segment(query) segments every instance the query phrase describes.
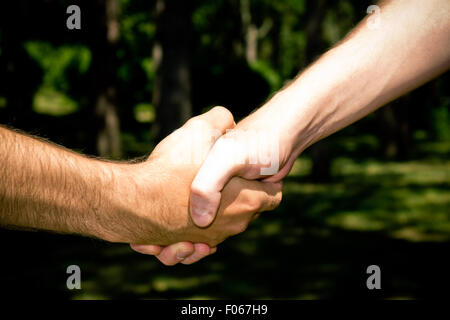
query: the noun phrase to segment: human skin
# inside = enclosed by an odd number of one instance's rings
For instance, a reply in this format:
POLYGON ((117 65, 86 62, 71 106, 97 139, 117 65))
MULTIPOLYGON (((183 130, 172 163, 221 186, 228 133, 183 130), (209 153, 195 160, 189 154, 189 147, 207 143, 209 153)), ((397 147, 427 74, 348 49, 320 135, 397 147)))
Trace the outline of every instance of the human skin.
MULTIPOLYGON (((274 182, 279 181, 289 173, 295 160, 307 147, 365 116, 376 109, 417 87, 448 69, 450 65, 450 0, 411 0, 407 1, 386 1, 381 4, 378 25, 374 25, 373 16, 365 19, 339 44, 327 52, 286 87, 279 92, 262 107, 236 125, 237 134, 227 133, 217 140, 191 185, 190 208, 192 218, 199 227, 206 227, 213 221, 222 196, 223 188, 231 177, 239 176, 248 179, 257 179, 274 182), (277 159, 279 170, 271 175, 262 174, 261 169, 267 167, 260 163, 250 163, 251 155, 244 146, 240 154, 232 153, 238 147, 247 144, 245 132, 250 132, 276 138, 278 146, 277 159), (237 156, 245 161, 233 161, 237 156)), ((268 144, 258 144, 261 152, 267 154, 273 152, 268 144)))
MULTIPOLYGON (((215 144, 192 183, 190 198, 190 210, 193 221, 200 227, 206 227, 214 221, 223 192, 223 188, 232 176, 276 182, 281 180, 289 173, 297 156, 311 145, 363 117, 378 108, 424 83, 448 69, 450 64, 450 0, 404 0, 381 1, 379 15, 366 18, 340 43, 326 53, 259 109, 240 122, 233 131, 222 136, 215 144), (263 137, 251 145, 258 145, 260 154, 273 154, 274 143, 259 143, 274 138, 278 149, 276 154, 279 171, 272 175, 261 174, 261 168, 267 168, 266 164, 250 162, 255 150, 248 148, 249 138, 257 136, 263 137)), ((173 256, 173 247, 187 244, 176 244, 163 248, 156 246, 139 247, 140 252, 167 257, 173 256)), ((192 256, 206 254, 207 248, 197 243, 192 256)))
POLYGON ((92 159, 44 141, 0 127, 0 222, 1 226, 46 230, 61 233, 70 233, 93 237, 113 242, 166 245, 177 243, 167 251, 171 254, 160 258, 167 264, 174 264, 188 258, 196 249, 201 254, 189 258, 194 261, 215 251, 215 246, 228 237, 243 231, 257 213, 275 208, 281 200, 281 184, 250 181, 240 178, 231 179, 224 190, 224 196, 216 221, 210 228, 198 229, 191 221, 188 210, 189 188, 201 162, 181 161, 174 163, 171 153, 183 157, 206 153, 214 142, 225 130, 234 126, 234 121, 229 111, 224 108, 218 107, 202 115, 191 119, 184 126, 162 141, 146 161, 138 163, 114 162, 92 159))

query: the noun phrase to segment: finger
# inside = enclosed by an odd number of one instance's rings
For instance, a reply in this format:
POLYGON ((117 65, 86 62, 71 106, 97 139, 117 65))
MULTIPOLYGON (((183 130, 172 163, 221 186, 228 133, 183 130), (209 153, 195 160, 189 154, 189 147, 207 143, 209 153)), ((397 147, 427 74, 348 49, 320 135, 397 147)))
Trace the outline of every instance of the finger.
POLYGON ((235 127, 234 119, 232 114, 229 110, 224 107, 220 106, 216 106, 207 112, 195 117, 194 117, 187 121, 184 127, 187 128, 194 126, 199 123, 206 125, 211 129, 218 132, 218 136, 214 137, 217 139, 221 135, 225 133, 227 129, 231 129, 235 127))
POLYGON ((257 183, 261 183, 261 187, 262 187, 265 193, 265 194, 261 195, 262 197, 262 204, 260 209, 259 212, 274 210, 280 203, 282 199, 282 183, 280 182, 272 183, 274 182, 259 182, 257 183))
MULTIPOLYGON (((191 186, 190 203, 190 210, 192 218, 195 224, 201 227, 205 227, 212 223, 215 217, 220 201, 221 196, 220 192, 225 184, 234 171, 228 166, 230 163, 226 161, 226 155, 232 154, 227 151, 228 141, 219 139, 213 146, 191 186), (213 177, 209 174, 213 172, 213 177)), ((235 124, 231 113, 226 109, 222 107, 216 107, 208 112, 198 117, 209 123, 214 129, 219 130, 223 134, 228 129, 233 128, 235 124)))
POLYGON ((220 138, 213 146, 193 181, 191 185, 190 202, 190 210, 193 221, 198 227, 206 227, 212 223, 214 219, 221 200, 221 191, 230 178, 238 172, 239 168, 236 161, 231 161, 230 155, 234 153, 232 139, 228 139, 220 138))
POLYGON ((163 247, 158 245, 148 245, 134 244, 130 244, 130 246, 133 250, 142 254, 153 255, 158 255, 163 249, 163 247))
POLYGON ((233 177, 226 186, 224 190, 225 197, 221 204, 221 208, 233 207, 240 212, 250 213, 254 213, 257 215, 262 212, 275 209, 280 204, 282 197, 282 183, 275 183, 263 182, 256 180, 248 180, 238 177, 233 177))
POLYGON ((157 257, 162 263, 168 266, 174 265, 182 261, 189 256, 194 253, 194 245, 189 242, 182 242, 173 244, 164 248, 157 257))
MULTIPOLYGON (((183 264, 187 264, 185 265, 191 264, 197 262, 212 253, 212 249, 206 244, 202 243, 197 243, 195 244, 194 245, 195 249, 193 254, 192 254, 181 262, 183 264)), ((214 253, 216 249, 217 248, 214 248, 214 253)))

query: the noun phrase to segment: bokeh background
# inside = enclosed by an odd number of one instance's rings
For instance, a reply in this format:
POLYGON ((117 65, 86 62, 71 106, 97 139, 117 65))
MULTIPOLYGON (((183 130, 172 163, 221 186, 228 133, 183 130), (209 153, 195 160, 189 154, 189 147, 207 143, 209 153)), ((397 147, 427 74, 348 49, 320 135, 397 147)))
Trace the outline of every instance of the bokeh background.
MULTIPOLYGON (((450 200, 450 99, 447 73, 312 147, 300 156, 285 183, 283 203, 275 211, 263 214, 246 232, 221 244, 216 254, 192 266, 165 267, 152 257, 136 254, 126 245, 110 244, 82 237, 0 229, 0 291, 7 297, 91 299, 102 298, 263 298, 312 299, 335 298, 449 298, 450 200), (370 291, 366 289, 366 267, 372 264, 380 265, 382 274, 382 290, 370 291), (82 272, 82 290, 69 291, 66 287, 66 267, 72 264, 80 265, 82 272)), ((358 0, 276 0, 225 0, 203 1, 148 0, 36 1, 17 0, 0 2, 0 123, 24 130, 83 153, 115 159, 129 159, 149 153, 158 141, 191 117, 215 105, 225 105, 239 119, 259 106, 323 52, 335 44, 365 16, 367 7, 374 1, 358 0), (81 9, 81 30, 68 30, 66 8, 77 3, 81 9)))

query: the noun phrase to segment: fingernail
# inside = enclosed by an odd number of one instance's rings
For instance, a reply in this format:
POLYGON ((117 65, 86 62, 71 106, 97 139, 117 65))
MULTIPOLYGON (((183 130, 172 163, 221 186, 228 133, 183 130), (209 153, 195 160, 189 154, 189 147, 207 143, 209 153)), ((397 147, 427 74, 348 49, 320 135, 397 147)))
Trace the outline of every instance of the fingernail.
POLYGON ((204 198, 199 196, 195 194, 191 194, 190 203, 190 208, 192 215, 199 216, 197 217, 202 217, 208 215, 207 205, 208 203, 204 198))
POLYGON ((211 218, 213 217, 212 212, 203 208, 196 208, 191 211, 192 215, 192 218, 195 224, 200 227, 205 227, 211 223, 211 218))
POLYGON ((190 252, 182 251, 177 251, 176 256, 178 260, 183 260, 189 256, 190 254, 190 252))
POLYGON ((195 209, 191 208, 193 214, 197 216, 202 217, 208 215, 208 211, 207 210, 195 209))

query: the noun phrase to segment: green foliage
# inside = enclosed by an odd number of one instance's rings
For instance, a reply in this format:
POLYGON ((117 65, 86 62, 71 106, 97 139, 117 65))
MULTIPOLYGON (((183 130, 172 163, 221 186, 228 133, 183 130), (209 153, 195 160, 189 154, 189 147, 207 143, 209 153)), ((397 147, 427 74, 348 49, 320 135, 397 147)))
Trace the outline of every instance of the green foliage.
POLYGON ((350 1, 346 0, 339 2, 336 7, 333 7, 333 10, 328 10, 325 17, 324 21, 322 23, 322 36, 325 41, 330 45, 335 45, 339 41, 344 38, 347 32, 351 29, 354 24, 355 18, 354 9, 350 1))
POLYGON ((153 105, 148 103, 139 103, 141 104, 137 104, 134 108, 134 114, 137 121, 143 123, 150 123, 154 122, 155 118, 155 110, 153 105))
POLYGON ((141 65, 142 69, 144 70, 148 80, 150 84, 153 84, 156 73, 156 67, 154 61, 151 57, 147 57, 142 60, 141 65))
POLYGON ((250 68, 254 71, 256 72, 263 77, 270 86, 271 92, 273 93, 277 91, 281 88, 282 84, 281 78, 279 73, 270 66, 267 62, 260 60, 259 60, 252 63, 250 64, 250 68))
POLYGON ((90 51, 87 47, 78 45, 64 45, 56 47, 47 42, 39 41, 30 41, 23 44, 30 57, 36 61, 43 71, 42 84, 35 94, 33 101, 33 110, 38 113, 46 114, 56 116, 63 116, 74 112, 78 110, 78 102, 69 97, 69 92, 71 87, 70 78, 73 73, 77 74, 81 76, 86 74, 89 68, 91 59, 91 55, 90 51))
POLYGON ((155 21, 155 17, 153 13, 155 2, 121 0, 120 33, 120 38, 117 55, 118 59, 118 84, 117 84, 121 110, 125 110, 129 120, 135 120, 133 112, 135 105, 142 103, 149 103, 152 99, 152 90, 154 86, 154 81, 156 69, 153 63, 152 54, 156 28, 155 21))
POLYGON ((434 132, 435 135, 438 140, 450 141, 450 97, 442 97, 442 104, 438 107, 432 109, 432 116, 434 132))
MULTIPOLYGON (((431 160, 411 161, 403 163, 383 163, 378 161, 368 160, 362 162, 349 158, 339 158, 334 160, 333 169, 333 174, 336 178, 333 183, 326 185, 320 185, 293 181, 285 186, 285 194, 302 194, 302 198, 314 196, 328 198, 323 202, 316 201, 313 207, 303 213, 308 218, 332 227, 361 231, 382 231, 393 237, 413 241, 429 240, 434 241, 448 241, 450 233, 450 212, 446 209, 450 204, 449 191, 446 187, 450 180, 450 162, 443 160, 431 160)), ((297 177, 307 174, 302 168, 309 168, 304 164, 296 164, 290 176, 297 177)))
POLYGON ((305 59, 304 53, 307 44, 305 31, 301 30, 297 30, 293 29, 292 24, 299 20, 293 15, 288 15, 282 22, 280 34, 280 68, 279 72, 284 79, 292 78, 301 69, 303 60, 305 59))
POLYGON ((66 95, 56 90, 51 87, 46 86, 42 86, 36 93, 33 100, 33 110, 38 113, 50 115, 55 116, 62 116, 67 115, 74 112, 78 110, 78 103, 71 99, 66 95))
POLYGON ((78 45, 65 45, 57 47, 52 46, 50 43, 39 41, 29 41, 24 44, 25 48, 30 56, 38 63, 44 72, 44 75, 42 81, 43 85, 51 87, 58 91, 67 92, 70 86, 67 75, 72 69, 76 70, 79 74, 85 74, 89 68, 91 59, 91 55, 90 51, 87 47, 78 45))
POLYGON ((295 76, 302 67, 305 56, 305 51, 307 43, 306 34, 302 26, 303 19, 305 18, 305 1, 281 1, 275 5, 275 13, 280 16, 279 49, 279 58, 277 62, 279 66, 279 72, 283 80, 287 80, 295 76))

